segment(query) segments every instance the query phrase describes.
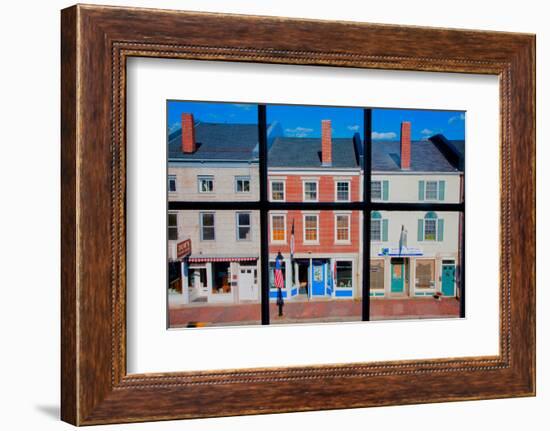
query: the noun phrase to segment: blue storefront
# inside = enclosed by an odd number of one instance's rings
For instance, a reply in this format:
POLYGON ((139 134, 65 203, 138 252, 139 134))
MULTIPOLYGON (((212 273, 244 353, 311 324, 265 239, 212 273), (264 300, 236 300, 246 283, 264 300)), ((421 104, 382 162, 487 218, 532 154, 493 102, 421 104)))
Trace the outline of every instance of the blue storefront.
MULTIPOLYGON (((292 260, 288 259, 283 260, 282 269, 286 287, 281 291, 284 299, 302 299, 353 298, 355 285, 355 258, 298 258, 292 260)), ((274 261, 272 261, 269 268, 270 290, 270 298, 275 301, 277 297, 277 290, 274 285, 274 261)))

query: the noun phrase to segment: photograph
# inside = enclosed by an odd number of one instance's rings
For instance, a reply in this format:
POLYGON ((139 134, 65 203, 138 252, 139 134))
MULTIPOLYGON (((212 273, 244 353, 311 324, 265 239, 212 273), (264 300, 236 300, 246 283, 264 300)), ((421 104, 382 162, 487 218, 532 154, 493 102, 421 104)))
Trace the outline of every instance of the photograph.
POLYGON ((466 112, 460 111, 234 103, 168 100, 166 104, 167 134, 167 292, 169 328, 193 328, 241 325, 350 322, 372 320, 459 318, 466 314, 460 300, 464 287, 464 211, 440 210, 446 204, 464 204, 465 140, 466 112), (262 230, 266 230, 267 242, 262 240, 262 230), (265 271, 267 287, 261 283, 265 271), (267 213, 263 225, 261 211, 267 213))

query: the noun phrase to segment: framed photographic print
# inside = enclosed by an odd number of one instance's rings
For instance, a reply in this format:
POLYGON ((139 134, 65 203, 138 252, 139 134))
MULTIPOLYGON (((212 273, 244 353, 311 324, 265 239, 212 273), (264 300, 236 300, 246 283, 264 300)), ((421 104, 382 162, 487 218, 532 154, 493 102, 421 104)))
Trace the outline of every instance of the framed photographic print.
POLYGON ((62 11, 62 420, 80 425, 528 396, 535 394, 535 238, 534 35, 79 5, 62 11))

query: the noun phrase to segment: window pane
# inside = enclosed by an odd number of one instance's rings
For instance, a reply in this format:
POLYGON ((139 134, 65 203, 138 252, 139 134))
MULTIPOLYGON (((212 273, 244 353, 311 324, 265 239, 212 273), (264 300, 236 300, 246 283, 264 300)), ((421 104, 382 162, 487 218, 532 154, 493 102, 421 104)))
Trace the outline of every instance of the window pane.
POLYGON ((338 201, 348 201, 349 199, 349 183, 347 182, 337 182, 337 197, 336 197, 338 201))
POLYGON ((381 221, 379 220, 371 220, 371 241, 381 241, 381 221))
POLYGON ((257 105, 245 104, 174 101, 168 101, 167 106, 167 146, 168 176, 177 176, 177 190, 171 192, 169 198, 175 201, 250 201, 259 199, 259 153, 258 110, 257 105))
POLYGON ((313 182, 305 182, 304 185, 304 199, 307 201, 313 201, 317 200, 317 183, 313 182))
POLYGON ((271 215, 271 237, 272 241, 285 241, 285 215, 271 215))
MULTIPOLYGON (((268 131, 267 135, 268 153, 268 175, 270 181, 280 180, 283 175, 286 187, 284 200, 288 202, 348 202, 361 202, 361 177, 363 158, 364 110, 359 108, 285 105, 266 105, 268 131)), ((271 200, 283 200, 283 196, 272 187, 269 193, 271 200)))
POLYGON ((382 236, 387 237, 387 241, 378 242, 373 240, 370 247, 371 266, 370 279, 370 316, 372 320, 389 319, 442 318, 460 317, 460 282, 463 226, 463 215, 457 212, 409 211, 378 211, 372 213, 371 226, 378 233, 378 226, 382 225, 382 236))
POLYGON ((281 181, 271 181, 270 185, 271 189, 271 201, 284 201, 285 199, 285 183, 281 181))
MULTIPOLYGON (((270 262, 268 268, 270 280, 270 324, 326 322, 340 322, 361 320, 362 279, 361 256, 360 227, 362 212, 353 210, 348 214, 337 214, 329 210, 322 210, 315 213, 297 210, 288 210, 284 215, 286 222, 286 242, 282 243, 274 241, 271 236, 268 249, 270 262), (281 317, 279 313, 276 284, 277 280, 282 284, 281 293, 284 303, 281 317), (338 242, 338 235, 345 237, 349 229, 349 240, 338 242), (280 273, 276 272, 276 262, 280 254, 280 273)), ((268 218, 270 225, 276 224, 282 215, 272 212, 268 218)), ((274 226, 270 226, 270 232, 274 230, 274 226)))
POLYGON ((238 216, 238 221, 239 225, 250 225, 250 213, 239 213, 238 216))
POLYGON ((436 239, 436 220, 425 220, 424 229, 424 239, 427 241, 435 241, 436 239))
POLYGON ((464 182, 466 142, 465 137, 465 125, 468 117, 464 111, 423 110, 404 109, 372 109, 372 139, 371 162, 372 200, 413 203, 422 202, 461 203, 464 199, 464 182))
POLYGON ((204 213, 200 216, 202 216, 202 225, 205 227, 210 226, 214 226, 215 214, 213 213, 204 213))
POLYGON ((371 186, 371 199, 376 200, 381 200, 382 198, 382 186, 380 181, 372 181, 371 186))
POLYGON ((180 237, 168 240, 169 276, 168 290, 169 328, 260 324, 261 320, 261 283, 259 211, 240 212, 228 210, 220 210, 209 212, 203 212, 196 210, 186 210, 177 212, 180 237), (235 224, 239 219, 248 224, 241 226, 235 224))
POLYGON ((171 226, 177 226, 177 214, 173 213, 169 213, 168 216, 168 225, 171 226))
POLYGON ((436 200, 438 196, 437 191, 437 187, 438 183, 434 181, 427 181, 426 184, 426 200, 436 200))
POLYGON ((347 215, 337 215, 336 218, 336 239, 339 241, 348 241, 349 239, 349 216, 347 215))

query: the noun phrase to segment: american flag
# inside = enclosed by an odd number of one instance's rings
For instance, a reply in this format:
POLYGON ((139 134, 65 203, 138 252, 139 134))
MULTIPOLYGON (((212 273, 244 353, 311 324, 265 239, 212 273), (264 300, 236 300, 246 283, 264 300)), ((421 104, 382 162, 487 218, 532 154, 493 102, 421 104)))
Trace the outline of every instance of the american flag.
POLYGON ((282 271, 282 267, 281 258, 277 256, 275 264, 275 287, 278 288, 283 288, 284 286, 284 279, 282 271))

